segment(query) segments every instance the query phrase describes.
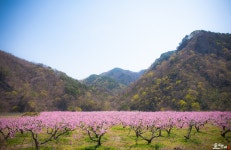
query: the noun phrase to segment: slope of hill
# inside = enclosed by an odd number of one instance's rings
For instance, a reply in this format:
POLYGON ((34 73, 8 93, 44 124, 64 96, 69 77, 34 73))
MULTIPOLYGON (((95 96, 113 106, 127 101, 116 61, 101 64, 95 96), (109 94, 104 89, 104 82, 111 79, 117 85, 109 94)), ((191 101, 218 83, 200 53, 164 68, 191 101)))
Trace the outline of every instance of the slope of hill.
POLYGON ((95 90, 102 92, 105 92, 111 95, 115 95, 117 94, 125 88, 126 86, 111 78, 107 76, 93 75, 90 76, 83 81, 83 83, 95 90))
POLYGON ((98 110, 115 110, 119 107, 118 102, 122 92, 133 82, 137 80, 144 72, 144 70, 143 70, 139 72, 133 72, 126 70, 124 70, 119 68, 115 68, 107 72, 105 72, 99 75, 94 74, 85 79, 80 82, 84 84, 90 89, 91 93, 91 99, 97 99, 91 102, 95 102, 98 99, 101 104, 95 103, 95 107, 96 106, 98 105, 98 110))
POLYGON ((52 68, 45 66, 41 64, 35 64, 18 58, 10 54, 0 51, 0 108, 0 112, 7 111, 14 111, 18 112, 31 111, 59 110, 71 110, 73 106, 78 107, 79 97, 84 95, 87 90, 87 87, 78 81, 73 79, 69 77, 64 73, 52 69, 52 68))
POLYGON ((132 110, 143 110, 147 111, 166 110, 183 110, 181 111, 190 110, 231 110, 231 42, 231 34, 225 34, 202 31, 195 31, 183 38, 183 39, 176 51, 171 51, 162 55, 158 60, 154 62, 148 70, 138 81, 134 83, 121 99, 121 109, 132 110))
POLYGON ((150 66, 147 70, 136 73, 118 68, 115 68, 99 75, 92 75, 81 82, 72 78, 61 72, 41 64, 31 63, 4 52, 0 50, 0 112, 50 111, 57 110, 81 110, 85 111, 104 110, 132 110, 154 111, 161 110, 179 110, 183 111, 190 110, 231 110, 231 52, 231 34, 225 34, 202 31, 195 31, 184 37, 177 50, 166 52, 150 66))

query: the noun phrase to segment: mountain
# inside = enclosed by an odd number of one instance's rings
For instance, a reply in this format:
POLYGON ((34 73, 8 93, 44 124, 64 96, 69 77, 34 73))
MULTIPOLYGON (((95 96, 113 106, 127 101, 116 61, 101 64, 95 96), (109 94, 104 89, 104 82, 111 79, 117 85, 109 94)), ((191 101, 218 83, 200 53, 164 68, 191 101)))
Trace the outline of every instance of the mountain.
POLYGON ((119 99, 128 86, 135 81, 143 74, 145 70, 143 70, 139 72, 134 72, 117 68, 115 68, 107 72, 105 72, 99 75, 94 75, 96 74, 91 75, 87 78, 80 82, 84 84, 91 90, 91 94, 95 96, 93 97, 99 97, 96 99, 101 99, 101 101, 103 101, 104 106, 103 104, 104 109, 102 110, 117 110, 120 106, 118 105, 119 99))
POLYGON ((107 76, 96 75, 92 75, 88 77, 89 78, 84 79, 82 83, 83 83, 95 90, 102 92, 106 92, 107 93, 110 95, 114 95, 118 94, 118 92, 122 91, 126 86, 120 83, 112 78, 107 76))
POLYGON ((194 110, 231 110, 231 42, 231 34, 216 33, 200 30, 192 32, 190 35, 185 36, 176 50, 165 53, 151 65, 144 75, 139 78, 123 95, 120 104, 120 110, 138 110, 147 111, 170 110, 179 110, 183 111, 194 110))
POLYGON ((32 63, 14 56, 10 54, 0 50, 0 112, 15 112, 38 111, 48 111, 59 110, 63 111, 67 110, 71 111, 80 110, 86 111, 103 110, 115 110, 118 106, 117 104, 119 93, 125 89, 129 83, 134 81, 143 73, 135 73, 117 68, 101 75, 93 75, 81 82, 68 76, 64 73, 51 68, 42 64, 32 63))
POLYGON ((16 57, 6 52, 0 51, 0 112, 14 112, 37 111, 42 111, 65 110, 102 110, 111 108, 104 100, 100 95, 94 95, 92 90, 85 85, 74 79, 68 76, 64 73, 53 69, 45 65, 32 63, 22 59, 16 57))
POLYGON ((184 37, 176 50, 169 51, 161 55, 147 70, 143 70, 139 72, 133 72, 117 68, 111 70, 98 75, 92 75, 82 81, 75 80, 64 73, 42 64, 32 63, 14 56, 0 50, 0 112, 15 112, 38 111, 52 111, 56 110, 63 111, 77 111, 121 110, 138 110, 147 111, 170 110, 189 111, 194 110, 198 111, 203 110, 231 110, 231 42, 231 34, 215 33, 201 30, 197 30, 184 37))
POLYGON ((119 93, 121 92, 133 82, 137 80, 144 72, 144 70, 143 70, 139 72, 133 72, 128 70, 124 70, 120 68, 115 68, 107 72, 105 72, 99 75, 94 75, 96 74, 91 75, 87 78, 82 81, 82 83, 87 85, 94 89, 96 89, 102 92, 107 92, 108 94, 115 95, 115 96, 119 93))
POLYGON ((104 76, 109 77, 122 84, 127 86, 131 84, 133 82, 137 80, 145 71, 146 70, 142 70, 139 72, 133 72, 128 70, 124 70, 120 68, 115 68, 107 72, 105 72, 101 74, 100 75, 100 76, 104 76))

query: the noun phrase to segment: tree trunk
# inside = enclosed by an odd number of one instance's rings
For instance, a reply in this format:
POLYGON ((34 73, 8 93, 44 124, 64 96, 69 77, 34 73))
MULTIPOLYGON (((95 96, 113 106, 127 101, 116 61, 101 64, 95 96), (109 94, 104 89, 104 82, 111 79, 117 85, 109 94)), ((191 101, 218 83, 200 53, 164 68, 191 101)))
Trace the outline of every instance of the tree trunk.
POLYGON ((189 128, 186 136, 183 136, 187 139, 190 139, 191 133, 191 132, 193 125, 189 125, 189 128))
POLYGON ((36 150, 39 150, 39 145, 40 145, 37 138, 39 136, 32 131, 30 131, 32 135, 32 137, 34 141, 36 150))
POLYGON ((229 129, 226 130, 221 133, 221 136, 225 138, 226 133, 231 132, 231 130, 229 129))

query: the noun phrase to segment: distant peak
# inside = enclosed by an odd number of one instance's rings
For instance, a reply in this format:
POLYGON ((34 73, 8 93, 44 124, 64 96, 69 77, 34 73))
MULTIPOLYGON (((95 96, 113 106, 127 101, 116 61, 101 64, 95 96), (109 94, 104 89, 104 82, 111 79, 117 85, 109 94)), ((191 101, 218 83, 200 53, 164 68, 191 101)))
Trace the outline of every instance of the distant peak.
POLYGON ((119 71, 123 70, 123 69, 117 67, 115 68, 114 68, 110 71, 119 71))

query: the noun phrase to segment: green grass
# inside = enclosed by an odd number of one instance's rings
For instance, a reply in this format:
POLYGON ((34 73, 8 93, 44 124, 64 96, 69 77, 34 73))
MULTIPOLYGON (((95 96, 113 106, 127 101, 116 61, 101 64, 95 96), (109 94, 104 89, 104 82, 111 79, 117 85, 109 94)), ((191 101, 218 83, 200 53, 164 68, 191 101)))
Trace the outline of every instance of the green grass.
MULTIPOLYGON (((191 150, 198 149, 212 149, 214 143, 221 143, 225 145, 231 145, 229 142, 220 135, 220 129, 214 126, 208 124, 198 132, 193 128, 191 135, 191 139, 185 140, 184 136, 187 132, 187 129, 178 129, 174 128, 169 137, 165 131, 162 131, 162 137, 158 137, 153 140, 151 144, 147 145, 147 142, 138 137, 137 144, 136 139, 134 132, 128 128, 124 128, 121 126, 114 126, 103 136, 102 141, 102 146, 96 148, 96 143, 90 140, 85 132, 80 129, 74 131, 64 136, 60 136, 59 140, 49 142, 43 145, 42 144, 40 149, 45 150, 55 149, 56 150, 95 150, 93 149, 102 150, 128 150, 126 149, 137 150, 143 149, 150 150, 172 150, 176 148, 191 150)), ((13 139, 9 139, 6 143, 1 138, 0 149, 12 150, 17 149, 27 150, 31 150, 35 149, 34 146, 33 141, 29 133, 25 134, 17 134, 13 139)), ((47 135, 45 133, 39 135, 40 139, 45 139, 47 135)), ((227 136, 230 141, 231 139, 231 133, 228 133, 227 136)))
POLYGON ((8 118, 18 117, 23 115, 23 113, 0 113, 0 118, 3 117, 5 118, 10 117, 8 118))

